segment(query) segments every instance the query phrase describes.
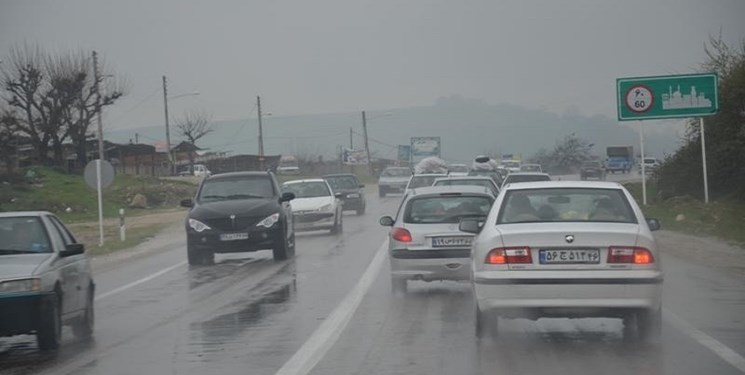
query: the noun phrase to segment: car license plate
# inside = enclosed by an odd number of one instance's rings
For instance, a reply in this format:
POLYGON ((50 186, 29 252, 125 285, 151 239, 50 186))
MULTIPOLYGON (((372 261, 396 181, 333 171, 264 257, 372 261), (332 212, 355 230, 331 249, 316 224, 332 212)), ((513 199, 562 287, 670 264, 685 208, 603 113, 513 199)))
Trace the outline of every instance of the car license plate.
POLYGON ((221 242, 222 241, 227 241, 244 240, 249 238, 249 237, 248 233, 227 233, 223 234, 220 234, 219 238, 221 242))
POLYGON ((359 198, 360 196, 360 195, 356 193, 351 193, 353 194, 349 194, 348 193, 347 198, 359 198))
POLYGON ((437 237, 432 239, 432 247, 471 247, 471 237, 437 237))
POLYGON ((540 264, 598 264, 600 260, 600 252, 596 249, 549 249, 543 249, 539 251, 539 258, 540 264))

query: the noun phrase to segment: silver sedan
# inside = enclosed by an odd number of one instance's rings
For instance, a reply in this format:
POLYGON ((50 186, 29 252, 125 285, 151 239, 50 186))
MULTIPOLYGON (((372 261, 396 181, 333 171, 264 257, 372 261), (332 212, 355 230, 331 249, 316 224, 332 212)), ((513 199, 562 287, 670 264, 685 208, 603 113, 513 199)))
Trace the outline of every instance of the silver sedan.
POLYGON ((407 281, 412 280, 432 281, 437 280, 470 280, 469 258, 472 234, 461 232, 458 227, 459 220, 467 217, 484 218, 489 211, 494 198, 487 188, 472 186, 441 186, 414 189, 405 196, 395 218, 387 216, 380 219, 381 225, 392 227, 389 236, 389 256, 391 264, 391 279, 394 293, 405 293, 407 289, 407 281))
POLYGON ((629 192, 620 184, 608 182, 532 182, 508 185, 497 198, 485 222, 465 218, 459 226, 462 231, 477 234, 473 241, 471 265, 476 306, 476 336, 496 335, 498 317, 537 319, 541 317, 618 317, 624 319, 625 333, 636 326, 637 338, 654 338, 660 335, 662 274, 659 252, 652 231, 659 229, 659 222, 654 219, 647 220, 629 192))

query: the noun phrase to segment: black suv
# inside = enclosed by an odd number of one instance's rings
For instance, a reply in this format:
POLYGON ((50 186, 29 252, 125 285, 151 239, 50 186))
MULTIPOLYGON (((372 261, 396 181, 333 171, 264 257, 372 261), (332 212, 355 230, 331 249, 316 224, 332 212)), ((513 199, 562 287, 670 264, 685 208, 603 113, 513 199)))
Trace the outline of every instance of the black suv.
POLYGON ((364 191, 364 185, 360 183, 357 177, 353 174, 331 174, 323 177, 328 183, 335 194, 340 193, 341 195, 339 199, 342 201, 342 210, 345 211, 355 210, 358 216, 365 214, 366 202, 364 191))
POLYGON ((590 178, 596 178, 600 180, 605 180, 605 170, 602 163, 598 161, 587 161, 582 164, 580 171, 580 180, 586 180, 590 178))
POLYGON ((272 172, 236 172, 215 175, 205 178, 200 184, 195 199, 186 199, 180 202, 182 206, 191 208, 186 220, 187 250, 189 264, 213 264, 215 253, 244 252, 271 249, 275 260, 283 260, 295 254, 295 236, 291 210, 288 202, 295 198, 293 193, 281 194, 279 185, 272 172))

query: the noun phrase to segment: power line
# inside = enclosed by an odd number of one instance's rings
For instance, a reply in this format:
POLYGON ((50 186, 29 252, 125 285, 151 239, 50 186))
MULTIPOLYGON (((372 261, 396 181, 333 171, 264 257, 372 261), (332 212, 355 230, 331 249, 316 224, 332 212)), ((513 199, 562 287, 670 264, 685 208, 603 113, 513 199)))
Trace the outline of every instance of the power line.
MULTIPOLYGON (((119 114, 119 116, 109 120, 109 124, 115 123, 119 121, 152 98, 152 96, 160 91, 160 87, 153 89, 153 91, 147 95, 140 101, 136 104, 125 111, 119 114)), ((115 126, 110 126, 110 129, 115 130, 118 128, 115 126)))

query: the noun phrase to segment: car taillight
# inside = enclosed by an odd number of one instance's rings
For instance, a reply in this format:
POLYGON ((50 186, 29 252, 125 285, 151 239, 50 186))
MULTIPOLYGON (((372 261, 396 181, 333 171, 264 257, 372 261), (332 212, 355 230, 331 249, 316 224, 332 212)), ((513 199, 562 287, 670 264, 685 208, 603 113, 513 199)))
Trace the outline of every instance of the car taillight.
POLYGON ((651 264, 655 262, 654 257, 650 250, 640 247, 609 247, 607 262, 610 263, 643 264, 651 264))
POLYGON ((532 263, 532 257, 529 247, 509 247, 505 248, 496 248, 491 250, 487 255, 485 261, 486 264, 511 264, 532 263))
POLYGON ((395 240, 401 242, 406 242, 404 243, 412 242, 412 238, 411 234, 407 229, 401 228, 393 228, 391 232, 391 237, 395 240))

